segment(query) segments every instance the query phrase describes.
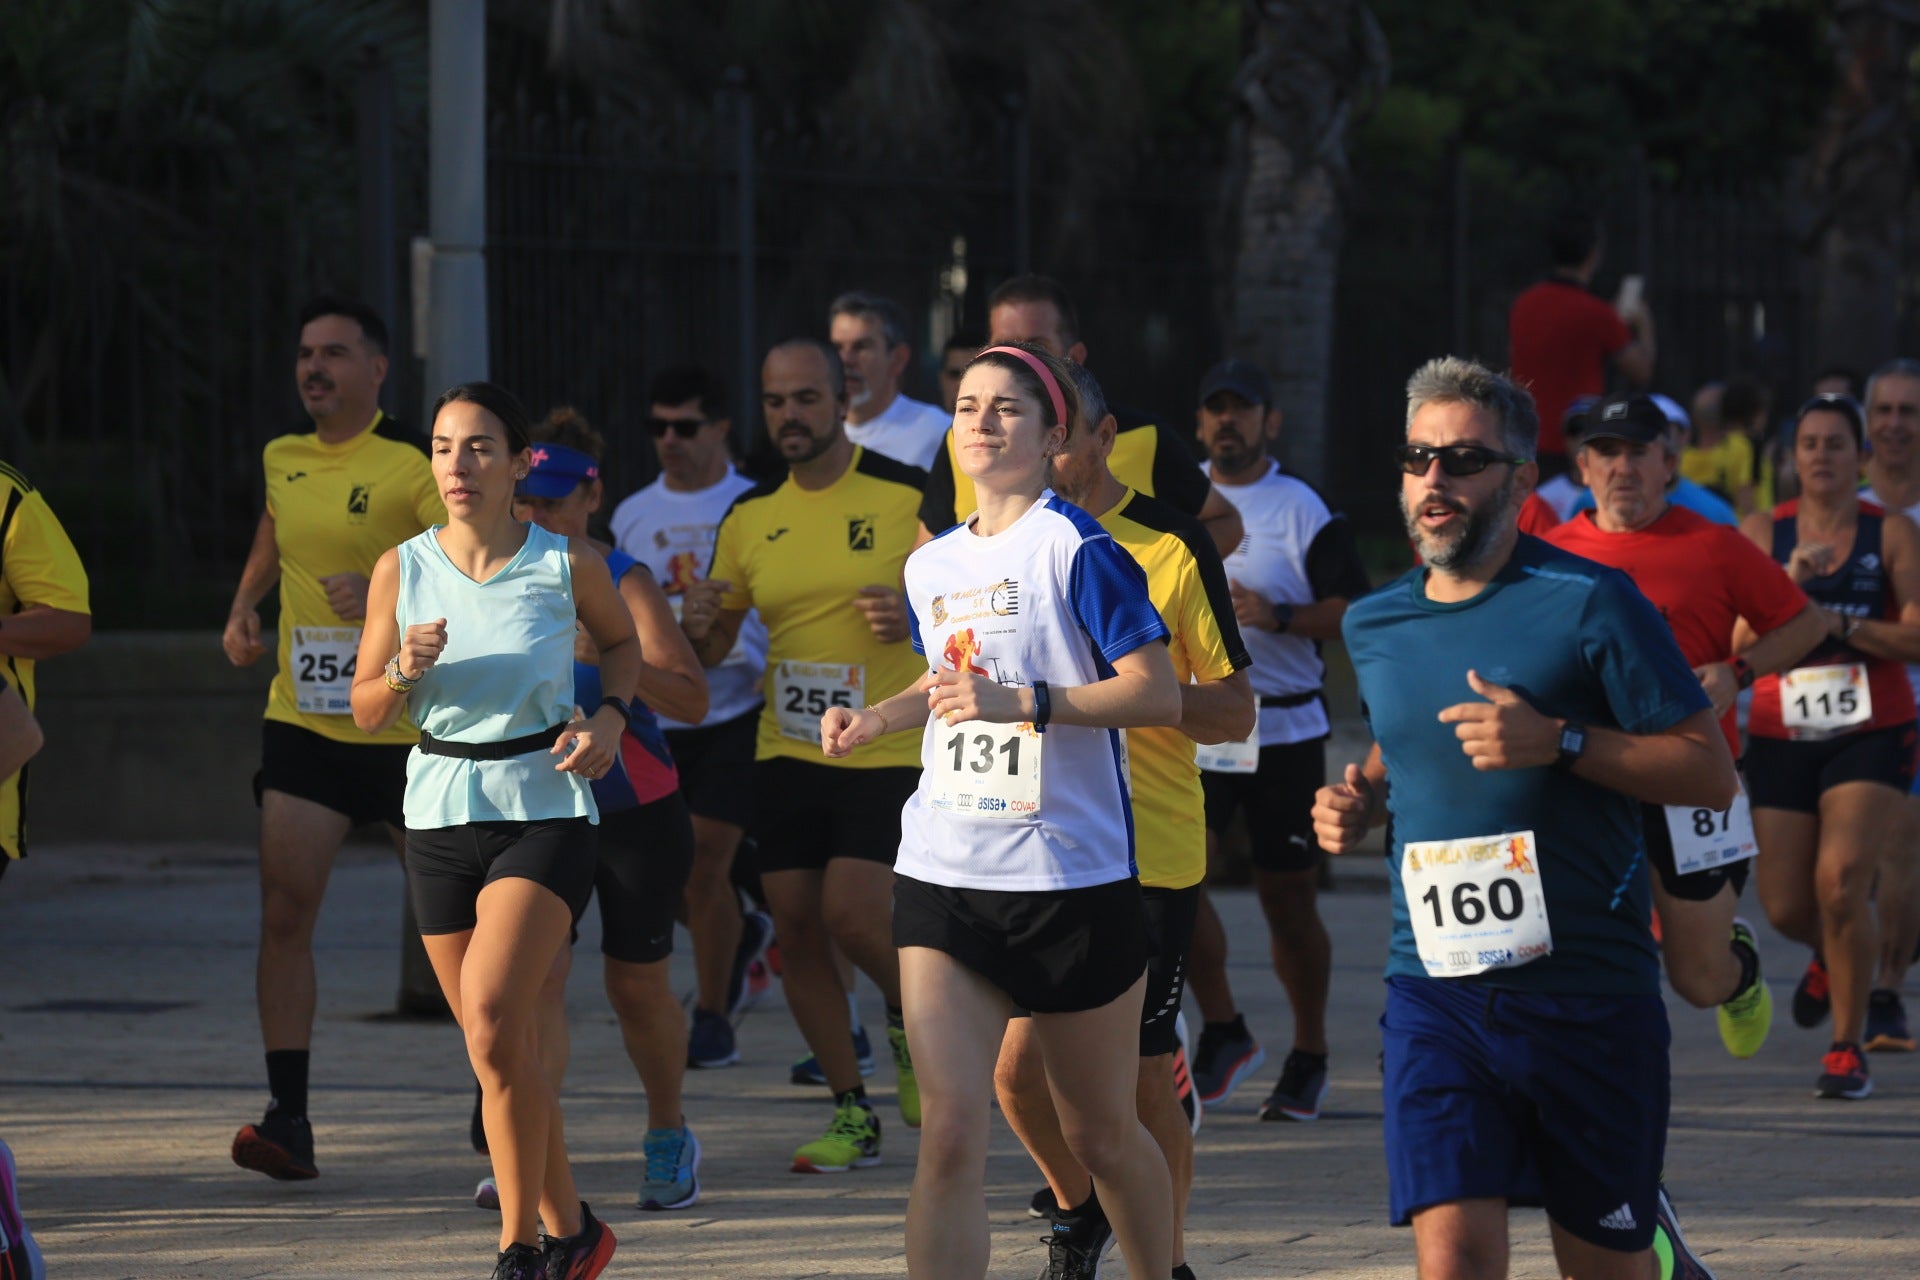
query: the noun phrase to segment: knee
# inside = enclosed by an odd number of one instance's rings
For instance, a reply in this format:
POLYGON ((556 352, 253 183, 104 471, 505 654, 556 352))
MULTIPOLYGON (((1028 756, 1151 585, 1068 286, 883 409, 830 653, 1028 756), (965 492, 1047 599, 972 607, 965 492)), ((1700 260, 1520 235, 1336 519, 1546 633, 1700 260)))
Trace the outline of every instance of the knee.
POLYGON ((264 879, 262 885, 262 933, 272 938, 295 938, 310 935, 316 923, 322 895, 309 886, 273 879, 264 879))
POLYGON ((1317 924, 1317 889, 1310 877, 1311 873, 1263 878, 1259 888, 1259 900, 1268 923, 1278 935, 1292 936, 1317 924))
POLYGON ((1077 1162, 1097 1179, 1108 1180, 1120 1171, 1123 1161, 1135 1151, 1132 1131, 1138 1128, 1137 1116, 1129 1114, 1087 1123, 1063 1124, 1062 1137, 1077 1162))
POLYGON ((685 891, 689 897, 710 897, 733 891, 730 876, 733 851, 730 845, 723 845, 716 842, 696 843, 694 858, 690 866, 685 891))
POLYGON ((1830 921, 1851 920, 1865 904, 1872 877, 1870 868, 1864 865, 1839 863, 1820 866, 1815 875, 1815 896, 1821 916, 1830 921))
POLYGON ((1715 1007, 1729 995, 1724 982, 1715 981, 1712 975, 1702 972, 1702 966, 1676 962, 1670 953, 1667 967, 1669 983, 1676 994, 1695 1008, 1704 1009, 1715 1007))
POLYGON ((518 1020, 511 1018, 497 1000, 469 995, 463 999, 463 1030, 470 1057, 476 1069, 483 1069, 502 1074, 507 1073, 528 1047, 529 1029, 518 1020))
POLYGON ((947 1179, 980 1175, 984 1170, 987 1157, 987 1126, 984 1115, 976 1116, 966 1109, 957 1115, 944 1108, 935 1107, 926 1111, 919 1137, 918 1169, 936 1178, 947 1179))
POLYGON ((853 941, 856 945, 873 935, 883 935, 890 947, 891 926, 889 918, 883 915, 878 917, 855 906, 843 903, 831 903, 823 906, 823 926, 831 937, 842 942, 853 941))
POLYGON ((628 1023, 647 1019, 665 1005, 678 1009, 677 1001, 673 1000, 669 986, 666 961, 653 964, 634 964, 609 960, 605 966, 605 988, 610 1005, 621 1022, 628 1023))
POLYGON ((1771 927, 1791 938, 1806 939, 1818 928, 1818 913, 1813 903, 1803 895, 1776 894, 1761 894, 1763 908, 1771 927))
POLYGON ((1003 1110, 1019 1110, 1024 1108, 1028 1099, 1036 1089, 1045 1089, 1044 1063, 1037 1051, 1023 1041, 1016 1041, 1003 1051, 996 1063, 994 1077, 995 1091, 1003 1110))

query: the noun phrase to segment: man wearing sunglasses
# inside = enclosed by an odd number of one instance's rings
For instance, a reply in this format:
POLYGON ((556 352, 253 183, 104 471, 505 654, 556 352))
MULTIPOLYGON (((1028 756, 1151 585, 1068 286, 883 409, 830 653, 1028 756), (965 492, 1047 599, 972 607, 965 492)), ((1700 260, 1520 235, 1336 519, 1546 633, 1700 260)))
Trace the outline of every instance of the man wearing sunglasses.
MULTIPOLYGON (((692 817, 696 853, 685 891, 685 916, 692 942, 698 990, 689 1035, 689 1066, 719 1068, 739 1061, 731 1017, 742 1003, 747 966, 765 950, 772 933, 770 918, 758 912, 743 914, 730 874, 751 813, 752 791, 744 782, 753 765, 767 637, 757 614, 748 612, 724 661, 709 671, 710 704, 707 716, 696 726, 661 717, 692 817)), ((721 517, 754 482, 733 469, 728 447, 731 428, 722 379, 700 366, 665 368, 652 381, 646 425, 662 466, 659 478, 619 503, 610 523, 619 548, 650 568, 679 617, 689 588, 706 576, 721 517)))
POLYGON ((1739 783, 1706 694, 1658 614, 1626 577, 1517 532, 1518 509, 1535 484, 1538 423, 1529 393, 1483 366, 1451 357, 1428 362, 1409 381, 1406 443, 1398 449, 1403 514, 1425 564, 1349 606, 1342 626, 1376 747, 1315 799, 1315 832, 1328 852, 1346 853, 1389 814, 1393 927, 1383 1019, 1385 1131, 1393 1222, 1412 1223, 1420 1274, 1469 1275, 1505 1269, 1509 1203, 1544 1205, 1561 1274, 1592 1280, 1649 1276, 1657 1221, 1679 1243, 1660 1184, 1668 1110, 1668 1032, 1649 917, 1640 803, 1726 808, 1739 783))

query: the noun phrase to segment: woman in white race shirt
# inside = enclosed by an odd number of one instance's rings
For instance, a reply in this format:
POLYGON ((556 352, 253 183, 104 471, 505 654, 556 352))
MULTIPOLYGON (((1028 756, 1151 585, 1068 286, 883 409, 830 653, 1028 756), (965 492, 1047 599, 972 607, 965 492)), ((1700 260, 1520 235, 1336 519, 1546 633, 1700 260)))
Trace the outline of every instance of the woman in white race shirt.
POLYGON ((1121 728, 1178 724, 1180 691, 1142 570, 1088 515, 1046 491, 1048 460, 1077 418, 1077 393, 1064 365, 1036 346, 985 350, 967 367, 953 424, 960 465, 977 487, 976 515, 915 552, 904 569, 913 643, 934 669, 907 689, 863 710, 832 708, 821 719, 823 750, 839 757, 887 732, 921 730, 923 778, 903 813, 892 929, 900 957, 907 1035, 921 1068, 924 1128, 905 1232, 910 1277, 971 1279, 985 1275, 990 1250, 983 1189, 995 1061, 1011 1009, 1030 1010, 1069 1147, 1091 1174, 1134 1276, 1170 1273, 1171 1193, 1166 1163, 1136 1115, 1137 1040, 1148 946, 1134 862, 1121 728))

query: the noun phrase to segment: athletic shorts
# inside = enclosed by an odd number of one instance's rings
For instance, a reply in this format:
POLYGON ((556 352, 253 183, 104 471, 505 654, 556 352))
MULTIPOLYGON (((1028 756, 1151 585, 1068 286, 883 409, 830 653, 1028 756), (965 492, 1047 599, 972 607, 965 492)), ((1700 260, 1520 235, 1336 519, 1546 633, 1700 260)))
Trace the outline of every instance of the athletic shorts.
POLYGON ((1843 783, 1862 781, 1882 783, 1905 793, 1913 786, 1916 772, 1916 724, 1910 723, 1863 731, 1817 741, 1798 741, 1751 737, 1745 759, 1747 787, 1752 806, 1818 814, 1820 796, 1843 783))
POLYGON ((778 757, 758 762, 753 770, 755 869, 763 875, 790 870, 823 870, 833 858, 851 858, 893 866, 899 848, 901 811, 918 786, 921 770, 916 766, 850 769, 778 757))
POLYGON ((1643 804, 1642 819, 1649 862, 1658 875, 1662 888, 1673 898, 1684 901, 1705 902, 1717 897, 1723 885, 1731 884, 1736 898, 1744 890, 1752 860, 1745 859, 1682 875, 1678 872, 1665 810, 1659 805, 1643 804))
POLYGON ((666 731, 664 735, 679 773, 680 791, 692 815, 745 829, 753 817, 752 789, 746 784, 754 766, 757 730, 761 709, 758 705, 743 715, 711 725, 666 731))
POLYGON ((1185 968, 1194 938, 1201 887, 1197 885, 1181 888, 1142 887, 1141 892, 1146 913, 1149 941, 1154 951, 1146 966, 1147 979, 1140 1034, 1140 1055, 1148 1058, 1172 1053, 1179 1047, 1176 1023, 1182 1003, 1186 978, 1185 968))
POLYGON ((514 876, 532 880, 559 895, 577 924, 593 888, 598 859, 596 826, 586 816, 532 821, 487 821, 434 829, 406 830, 406 868, 411 898, 420 933, 427 935, 454 933, 472 928, 477 922, 475 905, 481 889, 497 880, 514 876))
POLYGON ((338 742, 303 727, 276 720, 264 720, 262 736, 262 763, 252 782, 257 805, 267 789, 313 802, 349 818, 355 826, 380 821, 404 829, 404 794, 410 745, 338 742))
POLYGON ((635 964, 658 962, 671 956, 676 919, 694 857, 694 840, 686 804, 677 792, 644 805, 601 815, 594 886, 602 928, 601 952, 610 959, 635 964))
POLYGON ((1132 878, 1079 889, 1032 892, 991 891, 939 886, 896 874, 892 925, 895 947, 925 947, 948 954, 1004 992, 1019 1009, 1041 1013, 1070 1013, 1102 1008, 1129 990, 1145 971, 1152 948, 1140 886, 1132 878))
POLYGON ((1469 1198, 1501 1198, 1514 1205, 1543 1206, 1553 1221, 1586 1242, 1627 1253, 1651 1247, 1669 1110, 1669 1026, 1660 996, 1580 996, 1504 991, 1461 980, 1391 976, 1381 1026, 1383 1031, 1385 1132, 1392 1224, 1404 1225, 1422 1208, 1469 1198))
POLYGON ((1318 865, 1323 854, 1312 832, 1311 812, 1317 790, 1325 784, 1325 739, 1316 739, 1288 744, 1261 747, 1255 773, 1202 772, 1206 827, 1215 833, 1225 830, 1237 810, 1244 806, 1252 866, 1262 871, 1287 872, 1309 870, 1318 865))

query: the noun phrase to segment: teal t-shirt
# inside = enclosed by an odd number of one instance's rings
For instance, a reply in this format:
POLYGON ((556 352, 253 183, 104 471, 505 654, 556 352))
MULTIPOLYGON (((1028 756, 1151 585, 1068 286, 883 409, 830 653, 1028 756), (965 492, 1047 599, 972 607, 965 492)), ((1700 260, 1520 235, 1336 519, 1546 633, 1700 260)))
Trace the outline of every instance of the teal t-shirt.
POLYGON ((1437 720, 1443 707, 1480 700, 1467 683, 1466 671, 1514 690, 1545 714, 1636 734, 1661 733, 1710 704, 1661 618, 1627 576, 1522 534, 1510 562, 1480 595, 1455 605, 1433 602, 1425 594, 1425 569, 1417 569, 1351 605, 1342 624, 1367 718, 1388 772, 1393 926, 1387 974, 1422 976, 1400 870, 1406 844, 1534 831, 1553 952, 1523 965, 1449 980, 1505 989, 1572 994, 1645 994, 1659 991, 1659 960, 1649 927, 1650 897, 1639 801, 1551 767, 1482 772, 1475 770, 1451 726, 1437 720))

